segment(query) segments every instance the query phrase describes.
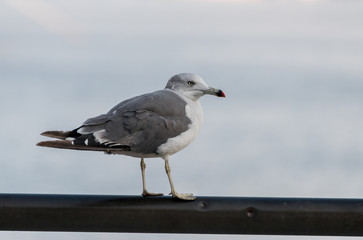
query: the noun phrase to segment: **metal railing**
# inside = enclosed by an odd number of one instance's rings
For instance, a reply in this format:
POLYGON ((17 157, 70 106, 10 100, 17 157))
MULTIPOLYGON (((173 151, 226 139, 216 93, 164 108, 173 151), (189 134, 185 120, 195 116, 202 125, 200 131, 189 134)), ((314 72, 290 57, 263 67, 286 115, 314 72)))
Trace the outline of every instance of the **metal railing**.
POLYGON ((166 197, 156 197, 144 198, 140 196, 68 195, 23 194, 0 194, 0 230, 31 231, 115 232, 164 233, 230 234, 257 234, 280 235, 318 235, 341 236, 363 236, 363 199, 324 199, 302 198, 263 198, 241 197, 199 197, 194 201, 182 201, 166 197))

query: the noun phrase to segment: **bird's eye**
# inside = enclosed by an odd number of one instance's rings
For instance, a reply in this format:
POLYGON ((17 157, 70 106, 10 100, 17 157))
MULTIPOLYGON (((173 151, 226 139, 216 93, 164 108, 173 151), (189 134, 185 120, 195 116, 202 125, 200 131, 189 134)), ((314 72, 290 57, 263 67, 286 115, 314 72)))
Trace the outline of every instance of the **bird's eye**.
POLYGON ((190 86, 196 85, 195 84, 195 82, 191 81, 189 81, 186 83, 190 86))

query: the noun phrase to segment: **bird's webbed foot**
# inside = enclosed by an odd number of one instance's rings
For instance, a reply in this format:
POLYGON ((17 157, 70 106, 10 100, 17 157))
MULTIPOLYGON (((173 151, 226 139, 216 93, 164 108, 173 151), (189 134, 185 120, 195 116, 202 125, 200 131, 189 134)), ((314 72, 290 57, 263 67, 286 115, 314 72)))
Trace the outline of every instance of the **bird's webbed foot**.
POLYGON ((159 196, 163 196, 163 193, 152 193, 146 190, 146 189, 144 190, 143 191, 142 196, 145 197, 159 196))
POLYGON ((176 193, 171 193, 172 197, 175 198, 182 200, 184 200, 191 201, 196 199, 195 195, 194 197, 193 194, 189 193, 184 194, 178 193, 174 192, 176 193))

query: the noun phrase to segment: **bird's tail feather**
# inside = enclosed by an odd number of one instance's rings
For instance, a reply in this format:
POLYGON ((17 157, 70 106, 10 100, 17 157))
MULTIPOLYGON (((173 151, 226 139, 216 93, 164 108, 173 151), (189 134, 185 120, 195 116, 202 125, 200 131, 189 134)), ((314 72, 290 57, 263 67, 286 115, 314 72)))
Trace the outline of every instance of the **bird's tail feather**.
POLYGON ((73 131, 47 131, 40 134, 43 136, 49 137, 51 138, 55 138, 59 139, 64 140, 72 135, 73 131))
POLYGON ((98 143, 94 141, 90 141, 90 145, 88 144, 88 140, 87 136, 80 141, 74 141, 81 136, 77 131, 79 129, 76 129, 72 131, 47 131, 40 134, 43 136, 59 139, 59 140, 48 141, 44 141, 37 143, 37 146, 54 148, 67 149, 75 150, 96 151, 103 151, 107 153, 121 152, 125 152, 130 151, 130 147, 122 145, 116 146, 109 146, 98 143))
POLYGON ((44 141, 37 143, 37 146, 54 148, 67 149, 75 150, 94 151, 103 151, 108 153, 119 152, 125 152, 130 150, 127 146, 113 147, 112 148, 100 146, 96 146, 78 145, 74 145, 72 141, 66 140, 56 140, 54 141, 44 141))

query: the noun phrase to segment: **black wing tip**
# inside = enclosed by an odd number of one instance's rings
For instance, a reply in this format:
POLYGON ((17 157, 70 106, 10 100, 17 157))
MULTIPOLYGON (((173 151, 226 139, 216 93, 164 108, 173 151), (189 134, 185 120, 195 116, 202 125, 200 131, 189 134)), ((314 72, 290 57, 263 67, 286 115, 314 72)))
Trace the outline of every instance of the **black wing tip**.
POLYGON ((124 146, 110 147, 99 145, 101 146, 94 146, 82 145, 74 144, 74 142, 67 140, 57 140, 53 141, 47 141, 37 142, 36 146, 53 148, 66 149, 74 150, 93 151, 99 151, 109 153, 116 153, 127 152, 131 151, 129 146, 124 146))
POLYGON ((36 146, 45 147, 46 145, 44 141, 42 142, 38 142, 36 145, 36 146))
POLYGON ((71 131, 46 131, 40 134, 41 135, 47 137, 54 138, 62 140, 65 140, 70 137, 77 137, 82 136, 77 132, 79 128, 78 128, 71 131))
POLYGON ((41 135, 47 137, 61 139, 61 140, 65 140, 69 136, 71 132, 69 131, 46 131, 40 134, 41 135))
POLYGON ((44 147, 63 148, 71 148, 69 147, 73 146, 71 141, 63 140, 58 140, 54 141, 45 141, 39 142, 35 145, 37 146, 44 147))

